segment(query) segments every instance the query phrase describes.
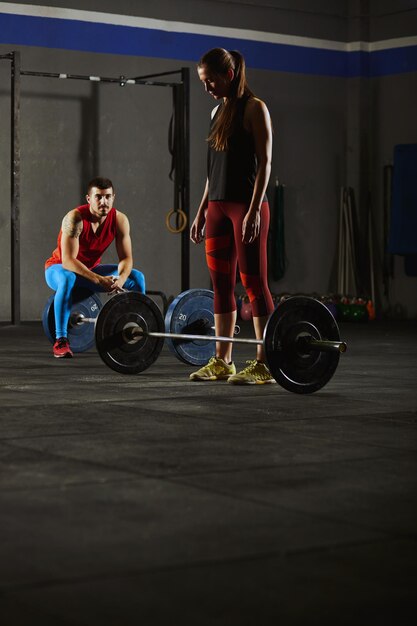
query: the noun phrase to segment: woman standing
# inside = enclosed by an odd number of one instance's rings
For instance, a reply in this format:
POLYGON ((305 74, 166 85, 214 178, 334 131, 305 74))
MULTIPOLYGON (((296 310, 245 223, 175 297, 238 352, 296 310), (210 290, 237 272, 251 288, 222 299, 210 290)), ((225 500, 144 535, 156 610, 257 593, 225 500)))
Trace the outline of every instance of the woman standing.
MULTIPOLYGON (((207 93, 221 102, 212 112, 208 146, 208 175, 204 193, 190 233, 191 240, 197 244, 206 238, 206 258, 214 289, 215 326, 217 335, 232 337, 236 321, 236 303, 234 294, 237 262, 243 285, 251 302, 255 335, 261 340, 266 322, 274 307, 267 281, 267 242, 269 223, 269 206, 265 194, 271 172, 272 131, 269 113, 265 104, 252 93, 247 84, 244 58, 239 52, 216 48, 204 54, 198 65, 198 73, 207 93)), ((232 360, 232 343, 216 342, 216 354, 207 365, 190 375, 191 380, 227 380, 234 384, 262 384, 275 382, 266 365, 263 346, 258 345, 256 358, 238 374, 232 360)))

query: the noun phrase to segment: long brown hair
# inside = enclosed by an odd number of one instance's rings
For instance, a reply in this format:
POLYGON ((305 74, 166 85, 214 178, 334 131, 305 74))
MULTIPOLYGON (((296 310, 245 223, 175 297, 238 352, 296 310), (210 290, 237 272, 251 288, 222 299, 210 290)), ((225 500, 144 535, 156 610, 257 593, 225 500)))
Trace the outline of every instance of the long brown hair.
POLYGON ((234 77, 230 84, 230 93, 215 120, 207 140, 212 148, 218 151, 225 151, 228 147, 228 141, 233 131, 237 104, 237 100, 245 96, 248 97, 254 96, 253 92, 249 89, 247 82, 245 60, 241 53, 235 50, 229 51, 222 48, 214 48, 203 55, 197 66, 199 69, 205 67, 215 75, 226 75, 230 68, 234 73, 234 77))

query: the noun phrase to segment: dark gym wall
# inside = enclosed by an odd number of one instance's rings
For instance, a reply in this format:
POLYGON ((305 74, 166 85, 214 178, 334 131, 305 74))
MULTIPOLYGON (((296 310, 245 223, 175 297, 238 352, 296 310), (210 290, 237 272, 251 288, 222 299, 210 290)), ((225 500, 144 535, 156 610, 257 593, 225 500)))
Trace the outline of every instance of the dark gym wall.
MULTIPOLYGON (((171 107, 171 89, 146 86, 118 86, 22 77, 22 179, 21 202, 22 236, 22 320, 38 319, 49 290, 43 280, 43 262, 53 249, 63 213, 82 202, 87 179, 97 173, 111 177, 116 185, 117 207, 127 212, 131 222, 136 265, 146 273, 149 289, 161 289, 169 295, 180 292, 180 238, 165 230, 165 215, 172 205, 172 184, 168 178, 170 166, 167 138, 171 107)), ((282 281, 270 284, 274 292, 326 292, 333 289, 340 185, 352 185, 362 198, 364 184, 361 167, 370 172, 378 206, 378 168, 391 156, 394 143, 415 141, 413 108, 404 112, 399 100, 381 101, 394 85, 404 95, 415 83, 416 73, 370 79, 287 70, 263 69, 259 66, 248 70, 251 87, 269 105, 274 127, 274 148, 271 187, 277 177, 285 186, 285 220, 288 269, 282 281), (364 91, 372 113, 379 118, 366 147, 367 158, 357 156, 363 153, 368 117, 363 111, 364 91)), ((399 8, 410 8, 411 2, 356 2, 272 0, 239 2, 230 0, 158 1, 153 2, 118 0, 117 15, 127 15, 318 39, 325 42, 366 41, 367 34, 375 40, 410 35, 410 16, 415 19, 416 11, 398 17, 399 8), (378 13, 396 12, 384 20, 378 13)), ((29 70, 90 74, 106 76, 134 76, 186 67, 191 67, 191 211, 194 215, 205 182, 205 140, 210 110, 214 104, 199 85, 193 60, 185 59, 174 48, 169 58, 161 58, 157 46, 148 57, 19 45, 1 39, 0 55, 16 49, 22 52, 22 69, 29 70)), ((9 63, 0 61, 0 149, 3 204, 0 210, 0 272, 3 288, 0 298, 0 320, 10 320, 9 131, 9 63)), ((191 246, 191 287, 210 286, 202 246, 191 246)), ((49 6, 116 14, 115 5, 110 0, 76 2, 67 0, 47 2, 49 6)), ((399 291, 407 315, 416 315, 417 306, 406 288, 399 291)), ((206 50, 202 39, 201 54, 206 50)))
MULTIPOLYGON (((383 239, 383 166, 393 163, 393 147, 398 144, 417 144, 417 73, 414 67, 414 72, 403 72, 373 78, 371 82, 370 95, 371 142, 370 159, 370 184, 372 192, 372 201, 377 229, 379 246, 378 255, 382 260, 384 252, 383 239)), ((416 39, 417 29, 417 0, 406 0, 400 3, 396 0, 372 0, 371 7, 370 32, 372 41, 412 38, 416 39)), ((407 276, 404 269, 404 257, 395 255, 393 259, 393 277, 389 282, 389 292, 384 297, 384 289, 381 285, 381 298, 388 315, 417 319, 417 277, 407 276)), ((378 270, 378 285, 382 284, 381 270, 378 270)))
MULTIPOLYGON (((374 254, 376 296, 379 310, 386 315, 413 318, 417 318, 417 278, 406 276, 404 269, 404 257, 394 256, 392 260, 394 269, 387 294, 383 283, 382 266, 385 250, 384 227, 383 167, 393 163, 393 150, 395 145, 417 143, 417 125, 415 119, 417 100, 417 76, 415 58, 417 25, 417 0, 381 0, 367 1, 359 0, 349 2, 348 41, 370 41, 371 52, 382 48, 392 55, 391 59, 401 50, 405 51, 398 60, 395 70, 379 74, 380 68, 371 66, 368 76, 350 78, 347 82, 346 151, 347 168, 346 184, 354 188, 358 206, 362 234, 366 232, 368 208, 371 204, 375 229, 374 254), (413 54, 415 60, 410 65, 410 58, 413 54)), ((365 274, 364 282, 368 284, 369 262, 361 268, 365 274)))

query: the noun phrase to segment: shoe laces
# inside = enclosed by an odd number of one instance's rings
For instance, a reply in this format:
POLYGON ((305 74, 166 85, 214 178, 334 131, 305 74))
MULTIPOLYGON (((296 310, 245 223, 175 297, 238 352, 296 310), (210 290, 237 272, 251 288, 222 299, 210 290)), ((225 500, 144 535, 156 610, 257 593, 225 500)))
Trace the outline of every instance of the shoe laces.
POLYGON ((250 375, 254 375, 263 380, 266 380, 272 377, 269 370, 265 364, 261 362, 259 362, 255 359, 256 360, 247 360, 246 363, 248 364, 246 368, 244 368, 240 374, 250 375))
POLYGON ((61 348, 69 344, 68 339, 64 337, 57 339, 57 347, 60 348, 61 348))
POLYGON ((206 367, 211 368, 215 370, 219 368, 223 368, 224 366, 223 360, 218 357, 214 356, 210 358, 210 360, 208 362, 206 367))
POLYGON ((257 365, 258 365, 258 361, 256 359, 254 360, 247 360, 246 362, 248 365, 243 369, 241 373, 247 374, 251 374, 255 370, 257 365))

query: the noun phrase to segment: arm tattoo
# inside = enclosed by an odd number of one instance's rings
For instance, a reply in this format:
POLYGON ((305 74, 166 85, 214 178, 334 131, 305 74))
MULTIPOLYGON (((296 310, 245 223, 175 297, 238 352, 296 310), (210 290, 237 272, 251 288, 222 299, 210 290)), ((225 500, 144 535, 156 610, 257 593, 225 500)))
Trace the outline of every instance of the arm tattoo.
POLYGON ((79 238, 80 235, 83 229, 83 225, 82 220, 76 219, 72 214, 67 214, 64 218, 62 224, 62 231, 70 237, 79 238))

